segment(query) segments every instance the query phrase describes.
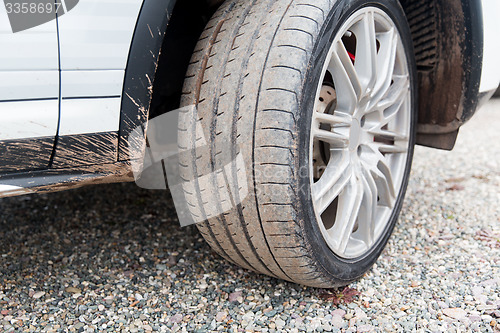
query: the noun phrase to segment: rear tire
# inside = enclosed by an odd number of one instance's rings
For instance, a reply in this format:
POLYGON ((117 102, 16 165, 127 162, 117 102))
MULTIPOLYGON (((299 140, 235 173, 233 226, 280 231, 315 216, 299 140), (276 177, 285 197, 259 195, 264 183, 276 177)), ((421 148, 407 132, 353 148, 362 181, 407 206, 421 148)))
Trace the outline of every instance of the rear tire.
MULTIPOLYGON (((336 1, 288 0, 227 0, 217 11, 207 25, 194 52, 186 77, 181 106, 196 105, 197 115, 183 113, 179 120, 179 146, 192 152, 180 156, 181 177, 192 181, 184 185, 186 199, 195 219, 205 221, 197 224, 200 232, 213 249, 223 257, 242 267, 278 278, 314 287, 333 287, 347 284, 363 275, 375 262, 386 244, 398 217, 407 184, 413 152, 416 102, 416 72, 409 28, 399 3, 394 0, 383 0, 374 2, 343 0, 336 1), (313 119, 318 106, 318 97, 325 78, 325 63, 329 57, 333 38, 349 18, 366 8, 385 13, 401 38, 401 51, 398 55, 405 58, 405 70, 408 75, 408 98, 405 103, 409 110, 407 122, 408 130, 398 186, 387 220, 376 239, 362 254, 342 255, 329 240, 312 194, 316 174, 312 167, 313 119)), ((349 130, 348 138, 353 138, 353 130, 349 130)), ((363 103, 369 103, 371 99, 364 98, 363 103)))

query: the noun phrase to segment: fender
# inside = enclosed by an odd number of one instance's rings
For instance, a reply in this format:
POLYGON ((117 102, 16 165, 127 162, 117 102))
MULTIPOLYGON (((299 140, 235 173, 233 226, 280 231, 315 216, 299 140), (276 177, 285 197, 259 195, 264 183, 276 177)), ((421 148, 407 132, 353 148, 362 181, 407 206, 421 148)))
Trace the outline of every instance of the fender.
POLYGON ((128 138, 131 132, 137 127, 147 123, 149 110, 151 102, 154 81, 165 33, 175 4, 177 0, 144 0, 135 29, 129 54, 125 75, 121 105, 118 150, 118 161, 125 161, 129 159, 128 138))

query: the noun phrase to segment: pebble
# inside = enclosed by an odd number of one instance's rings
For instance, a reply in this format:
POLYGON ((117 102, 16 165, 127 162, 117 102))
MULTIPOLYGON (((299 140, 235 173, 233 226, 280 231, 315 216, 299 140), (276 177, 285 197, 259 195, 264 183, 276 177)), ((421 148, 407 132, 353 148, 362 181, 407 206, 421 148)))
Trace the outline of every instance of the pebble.
POLYGON ((466 317, 467 313, 466 311, 460 308, 445 308, 447 309, 443 309, 443 313, 447 316, 456 319, 461 319, 466 317))
POLYGON ((241 269, 217 256, 205 242, 194 226, 181 228, 176 220, 173 204, 167 193, 139 189, 133 184, 121 184, 90 186, 71 191, 0 199, 0 332, 190 332, 225 331, 238 332, 401 332, 422 331, 429 332, 462 331, 495 332, 500 330, 500 277, 498 238, 500 234, 499 205, 500 161, 496 152, 500 151, 500 134, 494 124, 500 123, 500 100, 495 100, 477 114, 461 131, 454 151, 448 152, 416 147, 411 179, 399 221, 389 242, 376 264, 358 281, 349 286, 361 293, 349 303, 341 302, 337 305, 320 297, 324 290, 304 287, 241 269))
POLYGON ((367 324, 363 325, 361 325, 357 327, 357 332, 372 332, 374 329, 375 328, 371 325, 367 324))
POLYGON ((35 293, 34 293, 32 297, 35 299, 38 299, 44 296, 45 294, 45 292, 44 291, 40 291, 35 293))
POLYGON ((331 315, 334 316, 338 316, 342 318, 343 317, 346 315, 346 311, 342 309, 338 308, 340 309, 336 309, 333 311, 331 311, 331 315))
POLYGON ((345 321, 339 316, 333 316, 330 321, 330 323, 333 327, 340 328, 344 325, 345 321))
POLYGON ((229 294, 229 302, 239 302, 241 303, 240 299, 242 299, 242 293, 241 291, 237 291, 229 294))
POLYGON ((227 317, 227 312, 218 312, 216 316, 216 321, 219 322, 225 321, 227 317))
POLYGON ((81 294, 81 289, 74 287, 67 287, 65 290, 66 292, 74 294, 81 294))
POLYGON ((278 319, 276 320, 275 321, 276 326, 278 329, 282 329, 286 324, 286 322, 281 319, 278 319))
POLYGON ((180 314, 176 314, 170 318, 170 322, 179 324, 183 319, 183 316, 180 314))

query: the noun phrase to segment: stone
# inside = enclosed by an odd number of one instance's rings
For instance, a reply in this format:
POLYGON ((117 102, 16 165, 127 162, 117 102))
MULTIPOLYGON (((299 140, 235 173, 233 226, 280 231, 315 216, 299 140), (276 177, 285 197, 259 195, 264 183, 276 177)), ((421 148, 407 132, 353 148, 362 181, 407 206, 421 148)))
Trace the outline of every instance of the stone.
POLYGON ((45 292, 44 291, 40 291, 35 293, 34 293, 32 297, 36 299, 38 299, 44 296, 45 294, 45 292))
POLYGON ((447 309, 443 309, 443 313, 447 316, 454 319, 461 319, 466 317, 467 313, 466 311, 460 308, 445 308, 447 309))

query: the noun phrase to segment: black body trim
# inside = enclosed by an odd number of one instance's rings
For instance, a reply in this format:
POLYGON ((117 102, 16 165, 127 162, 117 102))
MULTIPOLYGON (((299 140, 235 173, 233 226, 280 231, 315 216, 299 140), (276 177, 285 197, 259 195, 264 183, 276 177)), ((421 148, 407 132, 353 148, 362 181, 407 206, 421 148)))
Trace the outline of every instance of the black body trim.
POLYGON ((62 100, 67 100, 84 99, 105 99, 120 98, 123 96, 119 95, 111 95, 109 96, 78 96, 66 97, 62 97, 62 100))
POLYGON ((126 161, 129 157, 127 140, 132 131, 146 122, 148 118, 148 114, 152 97, 153 84, 157 67, 164 35, 175 4, 177 0, 167 0, 163 1, 153 0, 144 0, 134 33, 128 60, 125 76, 121 107, 118 158, 119 161, 126 161))
POLYGON ((0 102, 8 102, 6 103, 15 102, 22 102, 41 101, 45 101, 54 100, 58 100, 58 97, 47 97, 45 98, 40 98, 16 99, 8 99, 0 100, 0 102))

